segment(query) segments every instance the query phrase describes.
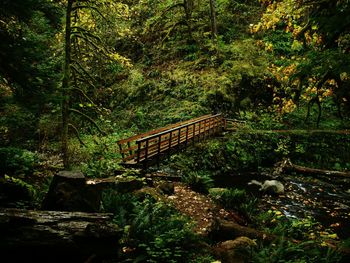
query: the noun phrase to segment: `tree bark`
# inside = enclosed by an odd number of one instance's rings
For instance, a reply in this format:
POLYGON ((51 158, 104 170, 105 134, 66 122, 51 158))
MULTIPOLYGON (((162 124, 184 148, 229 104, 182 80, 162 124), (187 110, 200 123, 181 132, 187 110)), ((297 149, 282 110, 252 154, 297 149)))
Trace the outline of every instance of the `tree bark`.
POLYGON ((118 243, 123 232, 116 225, 112 223, 112 214, 73 212, 49 211, 39 211, 19 209, 0 209, 0 230, 1 234, 0 245, 0 250, 2 262, 83 262, 92 256, 99 258, 113 258, 117 257, 119 247, 118 243))
POLYGON ((69 163, 68 140, 69 113, 70 95, 70 76, 71 54, 71 17, 72 7, 74 0, 68 0, 66 11, 66 17, 65 40, 65 52, 64 73, 62 83, 62 92, 61 90, 62 96, 62 129, 61 142, 62 146, 63 162, 65 169, 69 169, 70 164, 69 163))
POLYGON ((212 37, 215 41, 216 40, 218 32, 217 31, 217 26, 216 9, 216 1, 214 0, 210 0, 210 11, 211 25, 212 37))

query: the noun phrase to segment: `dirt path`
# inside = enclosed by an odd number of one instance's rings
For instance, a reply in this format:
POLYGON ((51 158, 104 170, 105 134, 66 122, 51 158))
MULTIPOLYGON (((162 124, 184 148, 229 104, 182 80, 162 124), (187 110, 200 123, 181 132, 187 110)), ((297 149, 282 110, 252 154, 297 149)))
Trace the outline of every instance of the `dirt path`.
POLYGON ((188 187, 181 183, 176 183, 174 190, 174 194, 168 197, 169 201, 173 203, 176 208, 182 213, 190 217, 196 223, 195 230, 198 234, 203 235, 207 235, 211 230, 214 225, 216 218, 228 220, 236 222, 242 222, 243 220, 234 212, 223 209, 217 205, 208 197, 202 194, 195 192, 188 187))

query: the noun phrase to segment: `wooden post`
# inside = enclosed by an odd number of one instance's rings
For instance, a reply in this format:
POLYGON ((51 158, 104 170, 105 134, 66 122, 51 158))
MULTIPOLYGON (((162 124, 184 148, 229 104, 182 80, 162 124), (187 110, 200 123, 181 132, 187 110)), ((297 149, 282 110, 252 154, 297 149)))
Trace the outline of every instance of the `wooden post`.
POLYGON ((133 154, 131 149, 129 148, 131 148, 130 141, 127 142, 127 143, 129 150, 129 154, 132 155, 133 154))
POLYGON ((148 158, 148 153, 149 141, 147 138, 146 142, 145 151, 145 160, 149 159, 148 158))
POLYGON ((141 162, 140 161, 141 146, 141 143, 138 141, 136 141, 137 145, 138 145, 137 150, 137 163, 141 162))
POLYGON ((172 142, 172 132, 171 130, 169 137, 169 150, 170 150, 172 142))
POLYGON ((212 124, 213 118, 210 118, 209 123, 209 127, 208 134, 210 137, 212 130, 211 132, 212 126, 212 124))
POLYGON ((188 142, 188 137, 189 133, 188 135, 189 131, 189 126, 186 126, 186 133, 185 146, 187 146, 188 142))
POLYGON ((158 140, 158 156, 160 154, 161 150, 161 135, 159 135, 158 140))
POLYGON ((125 160, 125 155, 122 150, 122 145, 120 144, 118 144, 122 157, 124 163, 125 160))
POLYGON ((181 137, 181 128, 179 128, 178 131, 178 149, 180 147, 181 137))
POLYGON ((193 126, 193 144, 195 141, 195 129, 196 123, 194 123, 193 126))

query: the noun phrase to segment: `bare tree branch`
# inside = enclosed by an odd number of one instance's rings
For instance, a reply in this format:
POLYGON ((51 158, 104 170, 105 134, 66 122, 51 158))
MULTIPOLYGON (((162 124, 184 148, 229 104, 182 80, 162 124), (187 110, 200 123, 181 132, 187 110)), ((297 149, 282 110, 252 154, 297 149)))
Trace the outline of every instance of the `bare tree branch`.
POLYGON ((76 109, 70 108, 69 111, 75 113, 76 113, 88 120, 88 121, 94 125, 101 134, 106 135, 106 131, 105 133, 99 126, 92 118, 87 115, 76 109))
POLYGON ((69 128, 73 129, 74 132, 81 145, 86 146, 84 142, 82 140, 79 134, 79 132, 75 126, 73 124, 69 123, 68 126, 69 128))

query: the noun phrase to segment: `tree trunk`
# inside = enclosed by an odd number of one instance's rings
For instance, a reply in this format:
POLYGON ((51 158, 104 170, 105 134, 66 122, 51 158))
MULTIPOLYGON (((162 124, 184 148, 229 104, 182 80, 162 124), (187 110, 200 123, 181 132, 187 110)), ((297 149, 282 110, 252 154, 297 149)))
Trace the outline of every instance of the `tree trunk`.
POLYGON ((0 209, 0 230, 1 234, 0 245, 0 250, 2 262, 83 262, 92 257, 101 258, 116 258, 117 256, 119 247, 118 243, 123 232, 116 225, 112 223, 112 214, 73 212, 49 211, 39 211, 19 209, 0 209))
POLYGON ((62 133, 61 137, 63 160, 64 168, 68 170, 70 165, 69 163, 68 140, 69 111, 70 97, 70 76, 71 54, 71 17, 72 7, 74 0, 68 0, 66 11, 66 17, 65 40, 65 53, 64 72, 62 84, 62 133))
POLYGON ((211 29, 212 37, 215 41, 216 40, 218 32, 217 31, 217 27, 216 10, 216 1, 214 0, 210 0, 210 11, 211 25, 211 29))

